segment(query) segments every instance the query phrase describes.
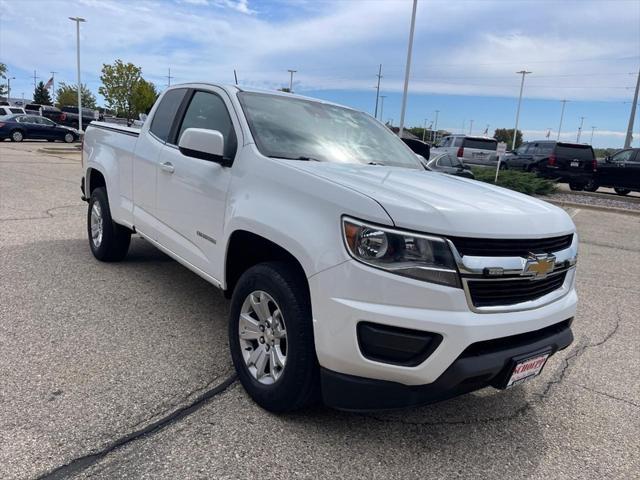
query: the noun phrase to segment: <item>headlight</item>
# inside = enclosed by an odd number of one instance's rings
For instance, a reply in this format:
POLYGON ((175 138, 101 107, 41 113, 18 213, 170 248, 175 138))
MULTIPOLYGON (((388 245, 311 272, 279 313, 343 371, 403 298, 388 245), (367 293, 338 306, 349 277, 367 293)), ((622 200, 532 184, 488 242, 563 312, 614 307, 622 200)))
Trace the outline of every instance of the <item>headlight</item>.
POLYGON ((460 282, 454 258, 446 241, 442 238, 399 231, 367 224, 351 219, 343 218, 343 232, 346 245, 349 252, 353 258, 365 264, 397 274, 416 279, 460 288, 460 282))

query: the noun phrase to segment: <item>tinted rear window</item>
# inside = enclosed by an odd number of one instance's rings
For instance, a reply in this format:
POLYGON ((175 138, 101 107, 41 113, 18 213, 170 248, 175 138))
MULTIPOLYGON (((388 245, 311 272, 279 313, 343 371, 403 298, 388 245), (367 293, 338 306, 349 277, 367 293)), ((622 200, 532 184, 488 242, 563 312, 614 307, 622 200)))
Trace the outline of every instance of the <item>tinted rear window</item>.
POLYGON ((167 141, 168 137, 178 109, 185 95, 186 89, 175 89, 167 92, 163 97, 154 114, 150 130, 156 136, 163 141, 167 141))
POLYGON ((23 113, 22 109, 20 108, 11 108, 9 109, 11 113, 18 114, 23 113))
POLYGON ((468 148, 481 149, 486 150, 490 150, 495 151, 497 148, 497 141, 493 139, 485 139, 465 138, 463 145, 463 147, 468 148))
POLYGON ((573 159, 590 160, 594 160, 594 154, 590 146, 568 145, 556 144, 556 155, 559 157, 563 157, 573 159))

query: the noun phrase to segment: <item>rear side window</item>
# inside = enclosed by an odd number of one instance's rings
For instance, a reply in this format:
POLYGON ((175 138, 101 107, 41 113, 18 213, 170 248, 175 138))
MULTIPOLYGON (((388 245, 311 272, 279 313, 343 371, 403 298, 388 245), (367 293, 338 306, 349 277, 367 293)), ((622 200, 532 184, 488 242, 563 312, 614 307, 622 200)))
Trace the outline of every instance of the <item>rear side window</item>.
POLYGON ((451 167, 452 165, 451 160, 449 155, 444 155, 437 160, 437 165, 443 167, 451 167))
POLYGON ((595 158, 593 151, 589 146, 574 145, 560 144, 556 144, 556 156, 571 159, 587 160, 589 161, 595 158))
POLYGON ((462 146, 463 142, 464 139, 460 137, 456 137, 453 144, 454 147, 458 147, 462 146))
POLYGON ((23 113, 22 109, 20 108, 11 108, 9 109, 12 114, 18 114, 23 113))
POLYGON ((186 89, 176 89, 166 92, 156 110, 150 127, 151 132, 162 141, 167 141, 171 128, 176 116, 176 114, 185 95, 186 89))
POLYGON ((539 144, 536 149, 534 153, 538 155, 550 155, 553 151, 554 144, 539 144))
POLYGON ((465 138, 463 145, 466 148, 470 148, 488 150, 496 151, 497 147, 497 141, 493 139, 483 139, 469 138, 465 138))
POLYGON ((231 159, 235 154, 237 143, 233 125, 224 101, 218 95, 208 92, 196 91, 193 96, 186 111, 177 139, 181 138, 183 132, 188 128, 199 128, 219 131, 224 136, 224 157, 231 159))

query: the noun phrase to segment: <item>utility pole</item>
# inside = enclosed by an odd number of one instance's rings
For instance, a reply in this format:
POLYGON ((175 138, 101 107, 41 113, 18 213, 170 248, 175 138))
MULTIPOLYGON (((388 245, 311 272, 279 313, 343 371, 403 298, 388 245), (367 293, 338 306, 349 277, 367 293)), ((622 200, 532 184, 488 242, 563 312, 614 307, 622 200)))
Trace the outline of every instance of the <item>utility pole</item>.
POLYGON ((563 121, 564 111, 565 113, 565 108, 567 101, 566 99, 561 101, 562 105, 561 113, 560 122, 557 135, 557 139, 559 142, 560 138, 561 130, 563 121))
POLYGON ((428 119, 426 118, 425 117, 424 123, 423 134, 422 140, 424 143, 425 139, 426 133, 426 128, 428 119))
POLYGON ((518 129, 519 117, 521 105, 525 75, 533 72, 522 70, 516 73, 522 75, 521 82, 520 91, 517 109, 515 126, 512 145, 512 150, 515 150, 518 129))
POLYGON ((34 70, 33 79, 34 91, 37 86, 37 78, 40 78, 38 77, 37 76, 35 68, 34 70))
POLYGON ((236 69, 234 69, 234 75, 235 83, 236 87, 238 85, 238 81, 236 69))
POLYGON ((433 135, 432 143, 435 143, 437 139, 437 132, 438 132, 437 128, 438 122, 438 118, 439 110, 436 110, 435 113, 435 119, 433 135))
POLYGON ((595 126, 591 126, 592 130, 590 140, 590 145, 593 145, 593 142, 594 132, 596 128, 595 126))
POLYGON ((404 127, 404 123, 409 80, 410 74, 411 60, 413 41, 415 26, 415 22, 417 6, 417 0, 413 0, 413 4, 409 40, 407 55, 404 84, 400 123, 399 128, 399 137, 402 138, 404 127))
POLYGON ((76 22, 77 44, 77 82, 78 116, 78 129, 81 134, 83 132, 82 125, 82 117, 81 84, 80 54, 80 22, 86 22, 85 18, 77 17, 69 17, 69 19, 76 22))
POLYGON ((380 121, 383 122, 383 115, 384 99, 388 96, 384 95, 380 95, 381 106, 380 111, 380 121))
POLYGON ((487 124, 485 129, 484 134, 485 136, 489 136, 488 135, 490 124, 487 124))
POLYGON ((632 141, 632 135, 634 124, 635 117, 636 113, 636 107, 638 103, 638 99, 640 87, 640 70, 639 70, 631 111, 624 145, 624 148, 630 148, 632 141))
POLYGON ((580 125, 577 134, 576 143, 579 143, 580 141, 583 125, 583 124, 585 117, 583 116, 582 115, 580 125))
POLYGON ((171 79, 173 79, 176 77, 171 76, 171 70, 169 66, 168 71, 167 79, 168 81, 167 86, 170 87, 171 85, 171 79))
POLYGON ((289 69, 288 71, 290 74, 290 79, 289 92, 292 93, 293 93, 293 88, 292 90, 293 82, 293 75, 298 71, 296 70, 289 69))
POLYGON ((472 118, 470 121, 469 135, 473 134, 472 133, 472 129, 474 121, 472 118))
POLYGON ((55 105, 55 74, 59 72, 51 71, 53 72, 49 72, 52 74, 52 96, 53 102, 55 105))
POLYGON ((382 68, 382 64, 380 64, 379 67, 379 71, 377 75, 376 99, 374 116, 377 120, 378 106, 379 99, 380 93, 380 82, 382 77, 381 72, 382 68))

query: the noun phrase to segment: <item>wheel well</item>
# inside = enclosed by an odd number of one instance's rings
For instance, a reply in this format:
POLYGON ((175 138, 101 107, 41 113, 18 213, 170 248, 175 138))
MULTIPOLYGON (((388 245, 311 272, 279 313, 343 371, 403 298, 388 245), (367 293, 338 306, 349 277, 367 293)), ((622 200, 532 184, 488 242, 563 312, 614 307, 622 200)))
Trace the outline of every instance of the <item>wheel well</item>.
POLYGON ((230 298, 237 283, 242 274, 248 269, 257 264, 269 261, 283 261, 293 266, 298 272, 308 291, 308 284, 304 270, 298 260, 290 253, 282 247, 271 241, 265 238, 247 231, 237 230, 231 235, 227 251, 225 268, 226 284, 225 297, 230 298))
POLYGON ((91 168, 88 180, 89 189, 86 196, 90 196, 91 192, 95 189, 101 187, 106 187, 106 183, 103 175, 98 170, 91 168))

